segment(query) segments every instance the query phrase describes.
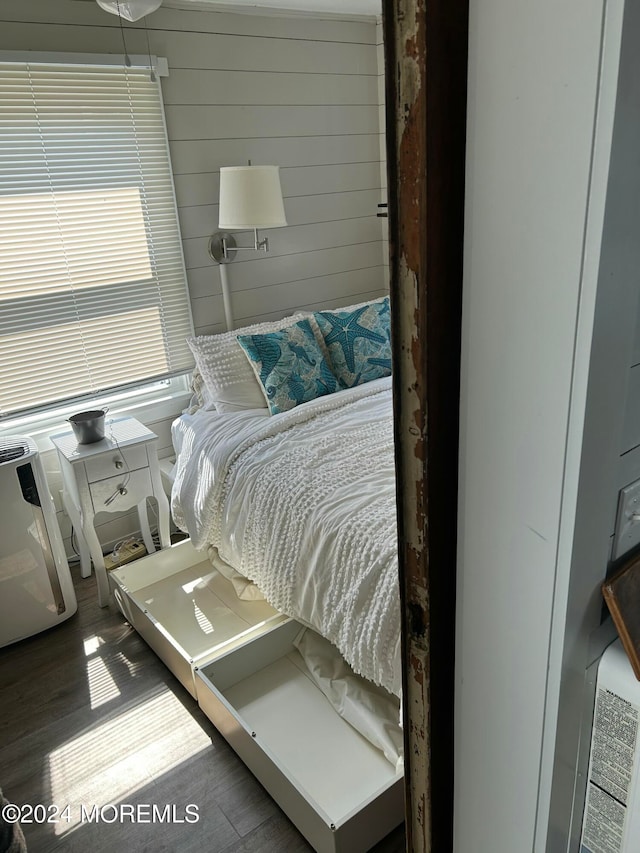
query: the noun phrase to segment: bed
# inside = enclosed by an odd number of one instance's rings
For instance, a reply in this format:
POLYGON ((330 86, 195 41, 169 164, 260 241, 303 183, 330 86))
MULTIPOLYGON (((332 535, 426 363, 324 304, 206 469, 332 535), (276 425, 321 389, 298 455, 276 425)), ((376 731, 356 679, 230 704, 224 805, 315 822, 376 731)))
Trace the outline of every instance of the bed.
POLYGON ((400 647, 388 298, 330 312, 300 313, 278 321, 189 340, 196 359, 193 404, 172 425, 177 457, 173 472, 172 511, 175 522, 190 538, 110 572, 109 582, 123 614, 162 659, 273 798, 319 853, 362 853, 402 822, 404 811, 403 736, 399 723, 400 647))
MULTIPOLYGON (((210 548, 217 566, 254 583, 272 606, 318 632, 335 646, 355 672, 398 697, 401 683, 395 492, 388 315, 388 298, 333 311, 324 337, 317 321, 311 326, 317 346, 305 349, 308 362, 324 357, 339 380, 334 389, 282 409, 281 399, 269 410, 269 381, 257 388, 261 364, 256 368, 233 339, 273 338, 300 321, 309 322, 309 314, 299 314, 274 324, 263 324, 217 337, 211 351, 212 340, 192 339, 191 343, 204 386, 201 402, 173 423, 173 439, 177 454, 171 509, 176 525, 189 534, 195 548, 210 548), (342 365, 336 355, 335 319, 354 317, 357 336, 342 365), (366 379, 345 388, 372 362, 376 362, 366 379), (230 367, 227 343, 238 361, 230 367)), ((280 372, 291 373, 291 361, 280 372)))

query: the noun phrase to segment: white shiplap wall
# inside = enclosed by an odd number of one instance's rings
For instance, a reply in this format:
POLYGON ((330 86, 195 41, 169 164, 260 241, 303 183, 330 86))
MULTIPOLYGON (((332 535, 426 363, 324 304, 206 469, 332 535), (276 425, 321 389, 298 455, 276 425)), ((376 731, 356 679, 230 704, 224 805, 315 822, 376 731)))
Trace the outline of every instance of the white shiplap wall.
MULTIPOLYGON (((382 239, 383 220, 376 218, 377 204, 384 199, 384 153, 380 31, 375 21, 270 16, 162 8, 147 18, 150 53, 168 58, 170 73, 162 87, 190 296, 196 334, 216 333, 224 328, 219 272, 207 253, 208 238, 217 228, 217 198, 220 166, 254 162, 280 165, 289 227, 269 231, 271 254, 243 257, 228 268, 236 325, 284 316, 296 309, 345 305, 381 295, 387 289, 386 252, 382 239)), ((118 19, 87 0, 0 0, 0 49, 121 54, 123 49, 118 19)), ((133 517, 104 516, 99 535, 103 543, 112 543, 130 531, 133 517)), ((142 22, 125 26, 126 50, 133 54, 147 54, 147 36, 142 22)), ((171 454, 170 425, 172 417, 147 423, 159 436, 160 456, 171 454)), ((45 466, 56 502, 60 484, 55 455, 44 453, 45 466)), ((70 531, 67 518, 58 513, 68 545, 70 531)))
MULTIPOLYGON (((386 159, 386 125, 385 70, 383 32, 381 19, 377 24, 376 31, 376 37, 378 72, 378 94, 380 135, 379 140, 381 195, 380 201, 384 203, 388 202, 386 159)), ((381 218, 383 247, 384 280, 387 290, 389 286, 389 241, 388 218, 381 218)), ((382 212, 387 212, 383 207, 382 212)))

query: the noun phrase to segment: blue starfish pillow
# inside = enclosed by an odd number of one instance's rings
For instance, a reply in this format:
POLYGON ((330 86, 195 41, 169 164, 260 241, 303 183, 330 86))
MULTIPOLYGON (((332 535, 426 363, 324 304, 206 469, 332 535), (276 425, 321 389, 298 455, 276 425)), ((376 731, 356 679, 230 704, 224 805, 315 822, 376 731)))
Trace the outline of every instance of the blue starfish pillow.
POLYGON ((390 314, 389 297, 340 310, 315 312, 314 317, 319 327, 329 354, 330 363, 342 388, 352 387, 391 374, 390 314))
POLYGON ((263 389, 271 414, 276 414, 293 408, 302 403, 339 390, 339 385, 315 337, 309 321, 305 319, 280 330, 265 334, 239 335, 237 339, 244 351, 263 389))

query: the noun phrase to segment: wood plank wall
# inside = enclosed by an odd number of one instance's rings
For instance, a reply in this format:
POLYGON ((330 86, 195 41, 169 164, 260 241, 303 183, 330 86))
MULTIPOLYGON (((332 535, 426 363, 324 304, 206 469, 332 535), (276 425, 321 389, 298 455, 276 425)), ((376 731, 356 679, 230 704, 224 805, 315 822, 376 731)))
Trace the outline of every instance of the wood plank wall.
MULTIPOLYGON (((380 163, 381 203, 387 203, 388 198, 387 187, 386 129, 385 100, 385 73, 384 48, 382 22, 378 21, 376 29, 377 64, 378 72, 378 89, 379 123, 380 134, 379 141, 380 163)), ((382 248, 384 271, 384 280, 385 288, 389 290, 389 241, 388 218, 381 218, 382 234, 382 248)), ((381 212, 386 212, 386 208, 382 208, 381 212)))
MULTIPOLYGON (((271 254, 238 259, 228 268, 236 325, 282 317, 299 308, 315 309, 345 305, 380 296, 389 289, 382 219, 376 217, 378 203, 385 199, 384 125, 380 123, 384 100, 381 36, 376 21, 257 15, 163 7, 147 18, 150 53, 168 58, 169 76, 161 81, 187 275, 196 334, 210 334, 225 330, 218 268, 207 255, 208 237, 217 229, 219 166, 247 163, 279 165, 289 227, 269 231, 271 254)), ((0 50, 20 50, 122 54, 123 48, 118 19, 87 0, 0 0, 0 50)), ((98 534, 105 546, 124 537, 136 526, 134 513, 124 516, 103 515, 98 534)), ((59 503, 60 478, 54 453, 44 453, 44 461, 69 554, 70 527, 59 503)), ((147 54, 147 41, 143 21, 125 26, 126 48, 130 54, 147 54)), ((159 435, 159 455, 171 455, 170 424, 175 414, 146 424, 159 435)))

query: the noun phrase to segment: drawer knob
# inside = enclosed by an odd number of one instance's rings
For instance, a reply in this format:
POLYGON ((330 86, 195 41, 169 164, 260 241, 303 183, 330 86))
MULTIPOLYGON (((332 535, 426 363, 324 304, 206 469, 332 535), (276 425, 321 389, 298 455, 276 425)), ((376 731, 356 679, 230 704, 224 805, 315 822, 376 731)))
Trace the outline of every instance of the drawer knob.
POLYGON ((115 468, 119 470, 123 468, 123 461, 118 458, 114 460, 114 462, 115 468))
POLYGON ((118 495, 123 496, 127 494, 127 490, 123 484, 120 484, 116 489, 104 502, 106 506, 110 505, 117 497, 118 495))

